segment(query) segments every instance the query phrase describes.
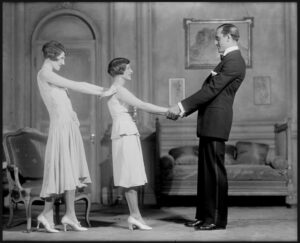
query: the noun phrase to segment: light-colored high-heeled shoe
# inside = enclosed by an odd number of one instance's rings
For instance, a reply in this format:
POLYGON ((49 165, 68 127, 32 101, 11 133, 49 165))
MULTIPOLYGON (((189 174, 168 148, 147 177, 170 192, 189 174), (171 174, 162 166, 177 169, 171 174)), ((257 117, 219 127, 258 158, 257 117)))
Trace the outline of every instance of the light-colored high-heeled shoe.
POLYGON ((128 220, 128 226, 130 230, 133 230, 133 226, 137 226, 136 227, 142 230, 149 230, 153 229, 151 227, 147 225, 142 223, 133 217, 131 216, 129 216, 127 222, 128 220))
POLYGON ((40 223, 43 225, 47 232, 52 233, 58 233, 59 231, 55 229, 54 230, 54 225, 52 224, 51 226, 45 217, 41 214, 37 217, 37 222, 38 222, 37 226, 37 230, 39 229, 40 223))
POLYGON ((65 216, 64 216, 61 221, 62 225, 63 223, 64 231, 67 231, 67 225, 71 226, 71 228, 75 231, 85 231, 89 229, 86 228, 81 226, 79 222, 76 222, 76 223, 72 221, 72 220, 65 216))

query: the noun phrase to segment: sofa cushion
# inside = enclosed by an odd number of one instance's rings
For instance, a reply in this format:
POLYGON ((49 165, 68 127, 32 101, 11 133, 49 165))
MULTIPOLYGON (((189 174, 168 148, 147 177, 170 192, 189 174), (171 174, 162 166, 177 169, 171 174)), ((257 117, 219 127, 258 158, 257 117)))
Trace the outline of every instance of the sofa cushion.
POLYGON ((174 167, 173 176, 172 180, 193 180, 197 181, 198 170, 198 166, 196 164, 194 165, 186 165, 176 166, 174 167))
POLYGON ((187 154, 189 155, 184 155, 180 156, 175 160, 174 164, 177 165, 193 165, 198 164, 198 156, 197 156, 193 154, 187 154))
POLYGON ((236 153, 236 147, 233 145, 228 145, 230 144, 226 145, 225 146, 225 165, 235 164, 233 163, 235 163, 236 153))
POLYGON ((261 143, 248 142, 244 141, 239 141, 236 143, 237 155, 235 164, 246 164, 259 165, 263 165, 266 163, 266 159, 269 148, 269 145, 261 143))
POLYGON ((161 178, 168 179, 172 179, 173 177, 174 160, 172 156, 168 155, 164 155, 160 160, 160 174, 161 178))
MULTIPOLYGON (((285 172, 281 170, 275 170, 269 166, 265 165, 227 165, 226 168, 228 181, 281 181, 286 180, 286 176, 287 176, 285 172)), ((183 165, 179 166, 175 166, 173 169, 173 172, 171 176, 167 177, 166 176, 162 177, 162 181, 169 181, 167 180, 176 181, 182 181, 183 184, 190 183, 186 181, 197 181, 197 165, 183 165)))
POLYGON ((252 180, 271 181, 281 181, 286 179, 286 175, 287 174, 282 171, 278 170, 276 170, 267 165, 253 165, 241 164, 238 164, 234 165, 230 165, 226 166, 227 176, 228 180, 232 180, 243 181, 252 180))
POLYGON ((281 170, 285 170, 289 167, 288 166, 287 160, 280 156, 275 156, 271 161, 267 161, 267 164, 271 166, 272 168, 281 170))
POLYGON ((176 160, 180 157, 186 155, 195 155, 197 158, 198 154, 198 146, 180 146, 182 147, 177 147, 169 150, 169 154, 176 160))

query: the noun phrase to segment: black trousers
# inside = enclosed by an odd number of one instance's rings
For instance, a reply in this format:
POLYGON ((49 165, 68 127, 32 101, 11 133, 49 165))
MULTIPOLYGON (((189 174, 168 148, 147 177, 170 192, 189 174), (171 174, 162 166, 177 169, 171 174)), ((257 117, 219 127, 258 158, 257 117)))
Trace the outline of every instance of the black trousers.
POLYGON ((201 137, 199 142, 198 159, 198 173, 197 196, 196 218, 210 224, 212 223, 221 226, 226 226, 227 222, 228 208, 227 204, 228 194, 228 184, 227 175, 224 163, 225 159, 225 142, 223 141, 210 138, 205 138, 201 137))

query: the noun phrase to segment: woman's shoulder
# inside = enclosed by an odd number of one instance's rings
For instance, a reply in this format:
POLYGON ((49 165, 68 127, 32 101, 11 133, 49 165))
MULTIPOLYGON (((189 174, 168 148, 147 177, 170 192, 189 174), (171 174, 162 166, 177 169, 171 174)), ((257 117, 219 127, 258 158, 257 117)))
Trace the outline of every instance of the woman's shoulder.
POLYGON ((116 85, 118 86, 115 86, 117 92, 122 93, 132 93, 125 87, 120 85, 116 85))
POLYGON ((44 78, 50 75, 51 71, 47 69, 41 68, 38 72, 37 76, 40 78, 44 78))
POLYGON ((111 88, 115 90, 118 97, 118 93, 120 95, 128 92, 128 90, 124 87, 120 85, 112 85, 111 88))
POLYGON ((45 77, 44 70, 40 69, 37 74, 37 80, 40 82, 44 80, 44 75, 45 77))

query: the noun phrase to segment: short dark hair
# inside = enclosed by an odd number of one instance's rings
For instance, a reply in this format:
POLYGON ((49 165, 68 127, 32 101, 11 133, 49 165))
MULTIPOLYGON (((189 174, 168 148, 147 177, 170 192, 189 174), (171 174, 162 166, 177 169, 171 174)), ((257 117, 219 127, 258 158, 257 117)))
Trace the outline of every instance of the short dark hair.
POLYGON ((127 64, 131 63, 129 62, 131 61, 126 58, 120 57, 112 59, 108 65, 108 70, 107 70, 109 74, 113 77, 117 75, 121 75, 125 73, 124 72, 126 68, 127 64))
POLYGON ((48 58, 53 61, 56 61, 58 56, 63 52, 66 54, 66 50, 64 46, 60 43, 56 41, 52 40, 43 45, 42 49, 43 55, 45 59, 48 58))
POLYGON ((231 35, 233 40, 238 41, 240 36, 239 33, 239 32, 238 28, 234 25, 229 23, 226 23, 221 25, 216 29, 218 29, 222 28, 222 32, 220 32, 224 35, 230 34, 231 35))

